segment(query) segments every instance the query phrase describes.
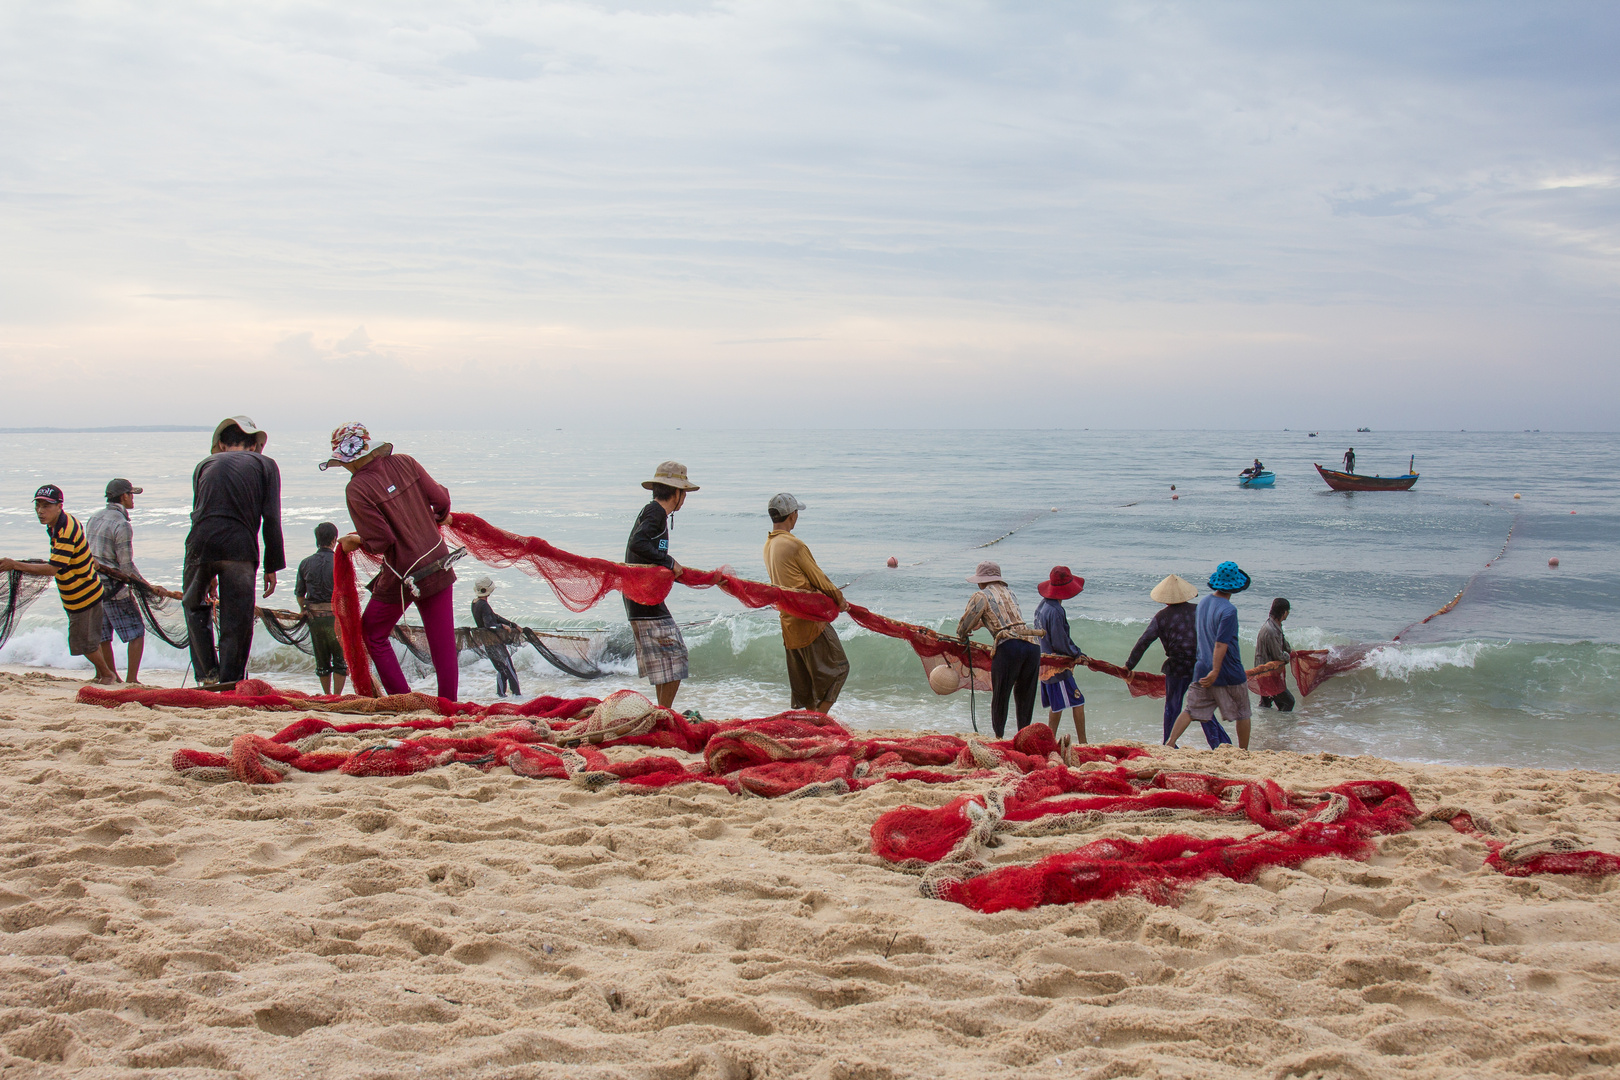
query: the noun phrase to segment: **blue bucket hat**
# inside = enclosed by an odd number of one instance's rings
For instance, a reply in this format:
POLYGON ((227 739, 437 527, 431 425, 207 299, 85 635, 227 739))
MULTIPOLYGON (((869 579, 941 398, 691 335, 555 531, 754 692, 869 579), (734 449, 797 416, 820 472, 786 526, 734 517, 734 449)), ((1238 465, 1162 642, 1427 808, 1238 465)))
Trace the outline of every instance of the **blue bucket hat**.
POLYGON ((1223 591, 1233 593, 1241 592, 1251 585, 1251 577, 1239 568, 1235 562, 1225 561, 1220 564, 1208 580, 1208 585, 1211 590, 1223 591))

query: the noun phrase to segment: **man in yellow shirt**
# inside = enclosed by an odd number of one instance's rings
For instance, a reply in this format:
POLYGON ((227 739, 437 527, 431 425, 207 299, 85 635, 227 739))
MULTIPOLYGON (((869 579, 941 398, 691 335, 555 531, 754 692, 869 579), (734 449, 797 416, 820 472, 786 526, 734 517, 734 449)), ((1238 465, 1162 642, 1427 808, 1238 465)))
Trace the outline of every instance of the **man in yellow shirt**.
MULTIPOLYGON (((847 678, 850 666, 840 640, 831 625, 784 614, 780 615, 793 707, 829 714, 847 678)), ((833 599, 841 612, 848 609, 848 602, 820 569, 807 545, 792 533, 803 505, 792 494, 780 493, 770 500, 768 510, 773 526, 764 546, 764 561, 772 584, 784 588, 821 593, 833 599)))

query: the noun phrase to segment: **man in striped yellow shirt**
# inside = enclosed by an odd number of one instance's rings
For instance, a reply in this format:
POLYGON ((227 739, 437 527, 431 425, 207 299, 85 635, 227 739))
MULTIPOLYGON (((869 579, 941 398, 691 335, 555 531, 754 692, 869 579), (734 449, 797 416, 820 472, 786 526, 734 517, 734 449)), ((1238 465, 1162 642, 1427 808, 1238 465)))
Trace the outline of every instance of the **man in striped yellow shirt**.
POLYGON ((0 572, 12 570, 55 578, 61 600, 68 617, 70 653, 87 657, 96 669, 96 682, 110 684, 118 682, 117 676, 102 655, 101 648, 103 590, 83 525, 65 510, 65 498, 59 487, 47 483, 35 492, 36 515, 47 530, 52 545, 49 562, 0 559, 0 572))

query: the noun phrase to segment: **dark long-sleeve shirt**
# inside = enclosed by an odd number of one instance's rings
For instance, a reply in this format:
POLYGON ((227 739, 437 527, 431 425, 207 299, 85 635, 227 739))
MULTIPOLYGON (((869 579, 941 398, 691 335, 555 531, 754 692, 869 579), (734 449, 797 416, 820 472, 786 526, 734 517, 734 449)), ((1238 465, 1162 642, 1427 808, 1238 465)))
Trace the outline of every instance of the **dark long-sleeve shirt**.
POLYGON ((1061 602, 1043 598, 1035 611, 1034 626, 1044 631, 1041 645, 1042 653, 1066 657, 1078 657, 1083 655, 1082 651, 1073 641, 1066 611, 1061 602))
POLYGON ((497 629, 505 627, 515 629, 520 629, 517 623, 494 612, 492 607, 487 598, 481 597, 473 601, 470 609, 476 626, 483 629, 497 629))
POLYGON ((311 604, 327 604, 331 602, 333 589, 333 550, 323 548, 302 560, 299 565, 295 587, 295 598, 311 604))
MULTIPOLYGON (((642 509, 628 539, 624 562, 630 565, 655 565, 673 569, 675 563, 669 552, 669 512, 655 500, 650 502, 642 509)), ((635 620, 667 618, 671 615, 666 604, 644 605, 625 597, 624 601, 628 619, 635 620)))
POLYGON ((1164 675, 1180 678, 1191 678, 1197 657, 1196 605, 1188 602, 1164 606, 1154 617, 1134 647, 1125 666, 1134 669, 1150 645, 1156 640, 1160 642, 1167 656, 1160 669, 1164 675))
POLYGON ((279 468, 274 460, 256 452, 239 450, 216 453, 198 463, 193 476, 194 503, 186 546, 188 556, 199 561, 261 561, 258 533, 263 534, 262 570, 271 574, 286 567, 281 521, 279 468))
MULTIPOLYGON (((349 513, 367 551, 382 558, 386 566, 368 586, 377 600, 402 607, 408 598, 403 595, 402 580, 449 553, 439 531, 439 524, 450 511, 450 494, 411 456, 391 453, 379 457, 351 476, 346 491, 349 513)), ((416 579, 420 596, 427 597, 453 585, 456 576, 448 567, 416 579)))

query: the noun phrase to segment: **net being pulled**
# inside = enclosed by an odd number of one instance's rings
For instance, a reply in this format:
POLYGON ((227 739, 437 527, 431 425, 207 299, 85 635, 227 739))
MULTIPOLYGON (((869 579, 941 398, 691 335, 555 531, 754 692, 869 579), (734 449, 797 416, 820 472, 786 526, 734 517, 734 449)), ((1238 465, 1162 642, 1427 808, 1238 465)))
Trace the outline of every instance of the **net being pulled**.
POLYGON ((23 613, 53 582, 53 578, 42 575, 28 574, 15 570, 5 571, 4 580, 3 609, 0 609, 0 646, 4 646, 15 629, 23 613))

